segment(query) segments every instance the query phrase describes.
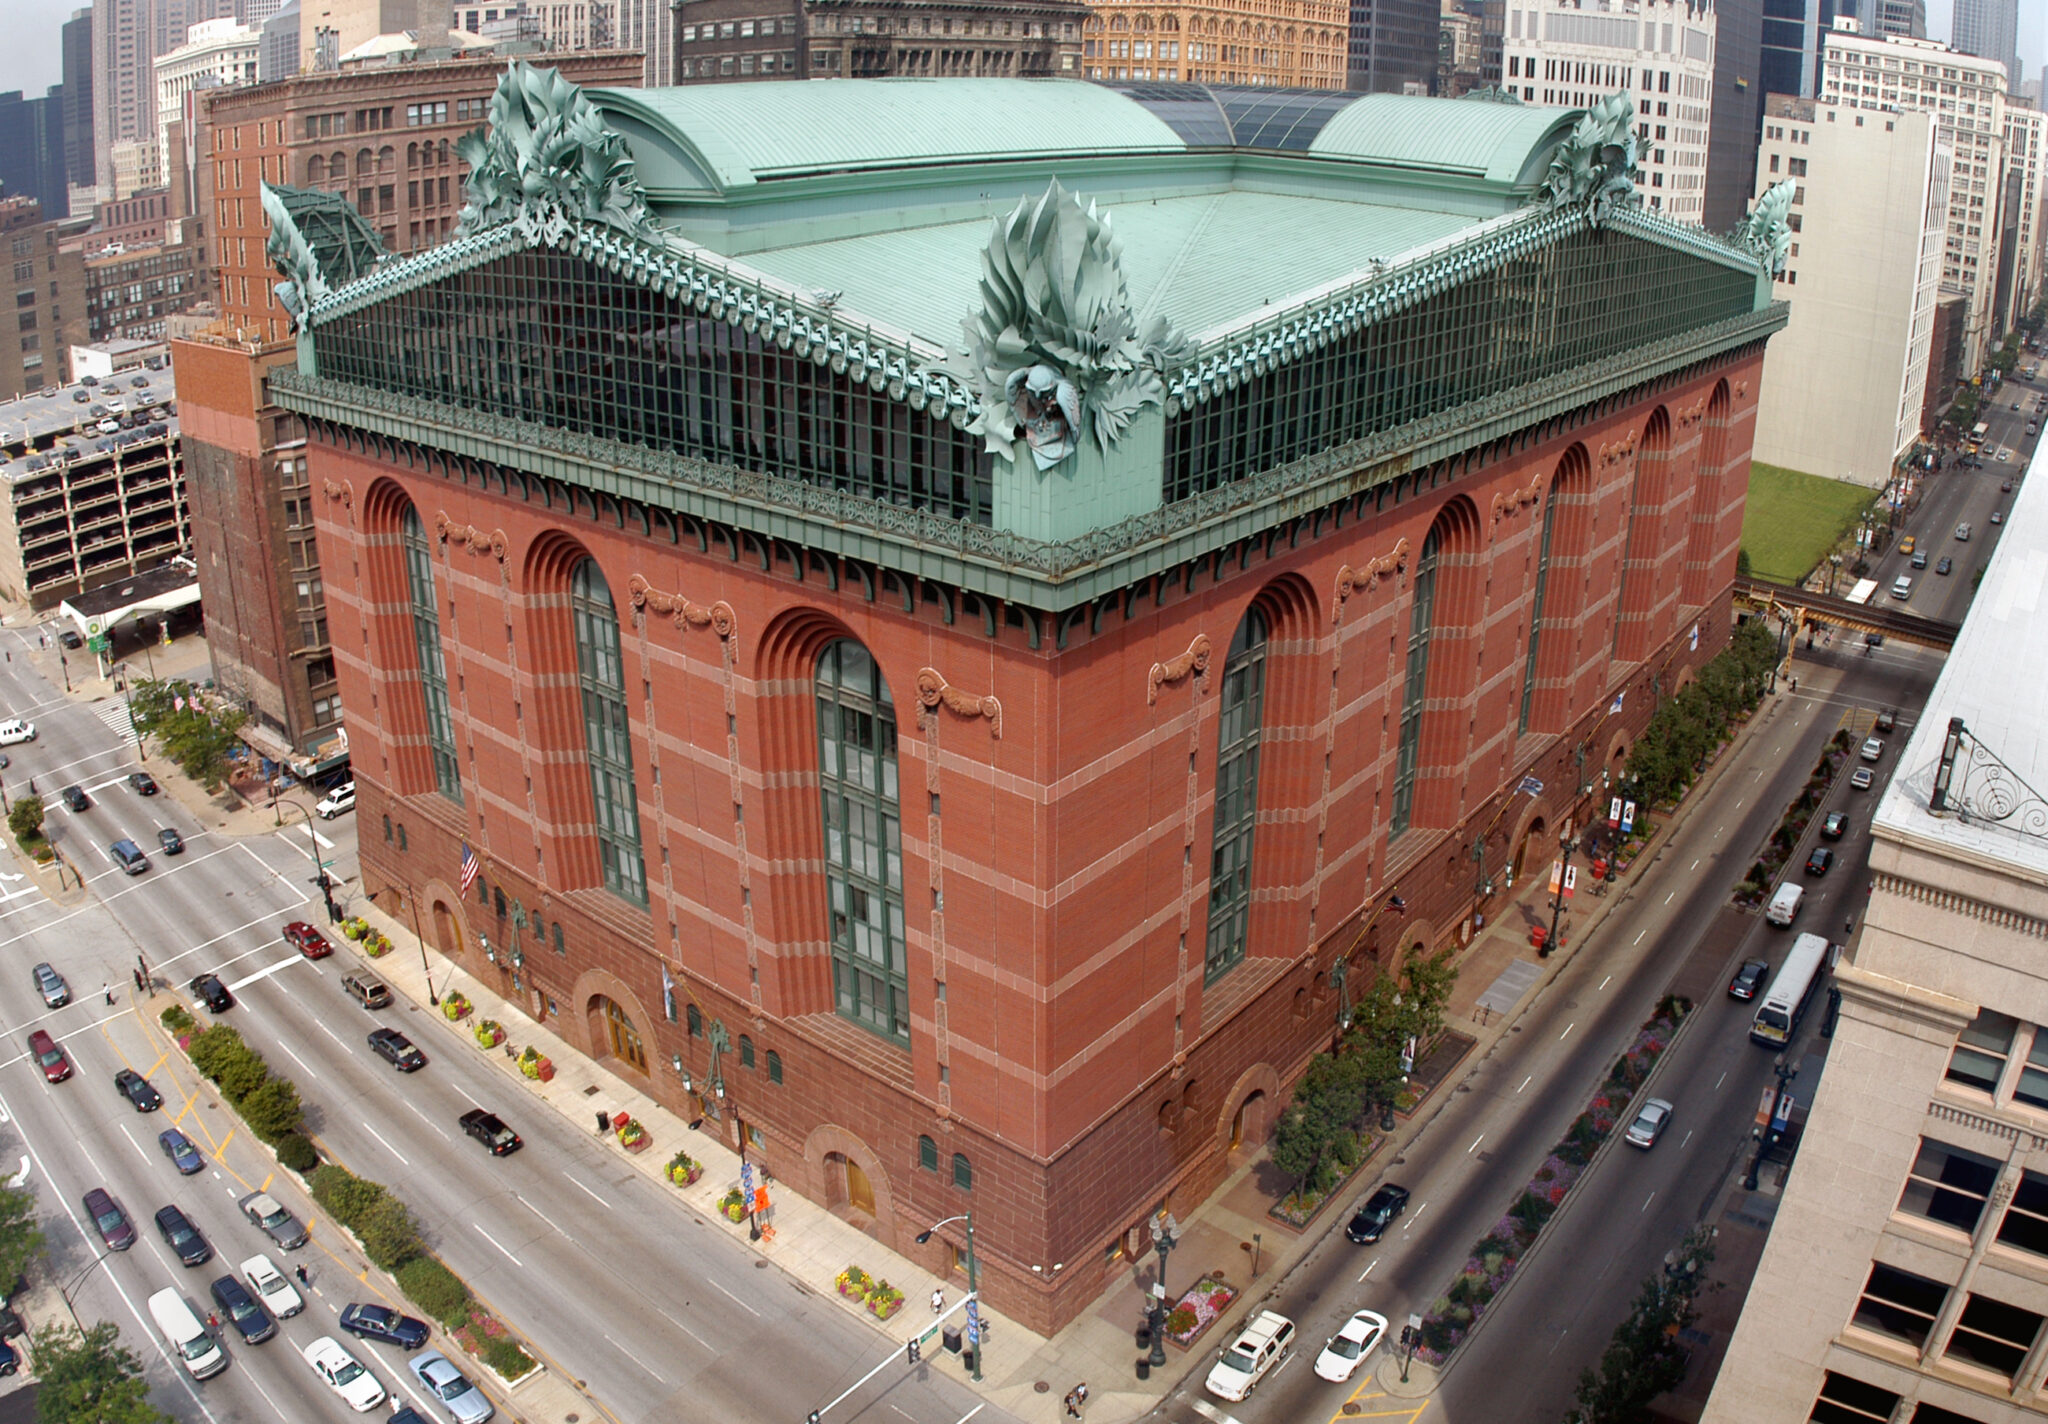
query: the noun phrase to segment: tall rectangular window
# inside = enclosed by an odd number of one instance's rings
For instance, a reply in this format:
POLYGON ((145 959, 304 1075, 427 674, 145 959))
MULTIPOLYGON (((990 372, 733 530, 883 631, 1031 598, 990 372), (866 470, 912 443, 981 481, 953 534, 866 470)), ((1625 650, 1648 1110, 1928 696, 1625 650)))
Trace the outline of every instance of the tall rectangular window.
POLYGON ((1999 1164, 1993 1159, 1956 1147, 1923 1138, 1897 1209, 1973 1235, 1985 1208, 1986 1201, 1998 1177, 1999 1164))
POLYGON ((868 649, 848 639, 828 644, 818 660, 815 682, 826 875, 837 1012, 879 1034, 905 1045, 909 1040, 896 723, 890 692, 868 649))
POLYGON ((1433 593, 1440 545, 1437 531, 1432 529, 1425 539, 1416 570, 1394 785, 1390 818, 1390 838, 1403 834, 1411 825, 1421 729, 1424 712, 1429 653, 1433 632, 1433 593))
POLYGON ((1556 519, 1558 484, 1553 480, 1545 504, 1541 542, 1535 584, 1519 713, 1518 734, 1526 734, 1529 728, 1538 664, 1540 634, 1544 613, 1546 585, 1556 519))
POLYGON ((608 586, 593 559, 586 558, 578 564, 571 580, 571 601, 597 836, 605 888, 636 904, 645 906, 648 898, 626 701, 622 650, 618 621, 608 586))
POLYGON ((431 551, 417 512, 408 506, 403 519, 402 537, 429 744, 438 790, 459 804, 463 799, 440 632, 431 551))
POLYGON ((1853 1314, 1854 1325, 1905 1342, 1917 1349, 1923 1348, 1949 1288, 1941 1283, 1879 1263, 1873 1265, 1866 1287, 1853 1314))
POLYGON ((1986 1008, 1962 1030, 1945 1077, 1950 1081, 1991 1093, 1995 1093, 2011 1053, 2019 1021, 2010 1016, 1986 1008))
POLYGON ((1830 1371, 1825 1373, 1821 1389, 1808 1418, 1810 1424, 1889 1424, 1900 1398, 1898 1394, 1847 1376, 1830 1371))
POLYGON ((1256 609, 1247 611, 1233 639, 1222 677, 1212 841, 1212 856, 1204 977, 1209 983, 1243 960, 1246 950, 1251 893, 1253 833, 1256 821, 1264 675, 1267 638, 1264 619, 1256 609))

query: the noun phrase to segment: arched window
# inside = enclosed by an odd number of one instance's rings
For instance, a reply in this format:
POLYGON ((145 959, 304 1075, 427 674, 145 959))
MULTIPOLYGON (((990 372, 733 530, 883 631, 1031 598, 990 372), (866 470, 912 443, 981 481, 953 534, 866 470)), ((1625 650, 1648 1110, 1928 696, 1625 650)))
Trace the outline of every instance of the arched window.
POLYGON ((1390 822, 1390 838, 1404 833, 1412 822, 1415 785, 1424 708, 1430 646, 1433 633, 1433 604, 1440 543, 1439 530, 1433 527, 1424 540, 1413 583, 1413 600, 1390 822))
POLYGON ((972 1190, 972 1169, 968 1158, 964 1154, 954 1153, 952 1160, 953 1184, 962 1191, 972 1190))
POLYGON ((326 162, 324 156, 315 154, 306 161, 305 180, 308 185, 316 185, 324 181, 326 176, 326 162))
POLYGON ((1219 702, 1219 724, 1205 974, 1210 983, 1244 959, 1251 890, 1252 841, 1256 815, 1267 631, 1264 617, 1254 608, 1246 612, 1235 634, 1223 672, 1219 702))
POLYGON ((1526 734, 1529 728, 1538 667, 1538 654, 1544 616, 1548 576, 1558 511, 1557 506, 1561 480, 1553 478, 1545 501, 1539 554, 1537 566, 1519 711, 1518 734, 1526 734))
POLYGON ((928 1135, 921 1135, 918 1140, 919 1166, 924 1169, 936 1172, 938 1168, 939 1157, 936 1142, 928 1135))
POLYGON ((755 1068, 755 1049, 751 1037, 743 1034, 739 1041, 739 1052, 741 1067, 748 1069, 755 1068))
POLYGON ((463 800, 438 615, 432 552, 416 510, 408 504, 402 520, 402 538, 428 740, 437 786, 441 793, 459 804, 463 800))
POLYGON ((838 1013, 902 1044, 909 1040, 895 715, 889 689, 867 648, 849 639, 829 644, 819 657, 815 679, 825 857, 836 1002, 838 1013))
POLYGON ((647 904, 647 887, 634 776, 619 624, 607 583, 593 559, 585 558, 577 565, 571 580, 571 599, 593 803, 605 888, 636 904, 647 904))
POLYGON ((784 1081, 782 1061, 777 1051, 769 1050, 766 1055, 767 1078, 771 1083, 780 1084, 784 1081))

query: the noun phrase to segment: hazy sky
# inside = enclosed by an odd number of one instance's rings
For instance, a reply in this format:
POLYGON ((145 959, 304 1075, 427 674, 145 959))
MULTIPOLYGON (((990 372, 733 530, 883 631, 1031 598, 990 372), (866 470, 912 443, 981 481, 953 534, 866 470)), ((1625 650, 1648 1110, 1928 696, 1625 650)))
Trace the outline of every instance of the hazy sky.
MULTIPOLYGON (((49 86, 61 81, 61 27, 86 0, 0 0, 0 82, 0 92, 19 89, 31 97, 41 96, 49 86)), ((2048 44, 2048 0, 2019 0, 2019 45, 2028 78, 2038 76, 2048 44)), ((1950 33, 1953 0, 1928 0, 1929 32, 1936 39, 1947 39, 1950 33)))

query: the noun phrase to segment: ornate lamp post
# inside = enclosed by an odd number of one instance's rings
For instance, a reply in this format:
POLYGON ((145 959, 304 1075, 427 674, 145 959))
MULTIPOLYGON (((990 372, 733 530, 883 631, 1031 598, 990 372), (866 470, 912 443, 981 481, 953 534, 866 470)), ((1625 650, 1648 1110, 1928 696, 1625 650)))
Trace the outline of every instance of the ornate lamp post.
POLYGON ((1560 836, 1559 844, 1560 858, 1558 889, 1553 903, 1553 914, 1549 932, 1539 951, 1539 958, 1548 958, 1556 944, 1562 908, 1565 896, 1565 880, 1569 873, 1573 841, 1570 834, 1560 836))
POLYGON ((1177 1221, 1170 1212, 1152 1225, 1153 1245, 1158 1258, 1158 1269, 1154 1287, 1150 1326, 1151 1340, 1149 1363, 1154 1368, 1163 1367, 1166 1361, 1164 1344, 1166 1308, 1165 1271, 1167 1258, 1178 1242, 1181 1231, 1177 1221))
POLYGON ((915 1238, 918 1244, 927 1244, 939 1228, 957 1222, 965 1222, 966 1252, 966 1264, 968 1273, 969 1295, 966 1310, 968 1342, 973 1348, 971 1370, 974 1381, 982 1381, 983 1375, 981 1336, 982 1332, 978 1306, 978 1268, 974 1245, 974 1223, 972 1210, 966 1213, 939 1221, 915 1238))
POLYGON ((430 1006, 439 1007, 439 1000, 431 981, 431 970, 417 914, 416 899, 407 896, 404 890, 396 886, 387 886, 382 890, 367 896, 373 904, 378 902, 379 896, 397 896, 409 910, 415 937, 420 949, 423 973, 428 989, 430 1006))

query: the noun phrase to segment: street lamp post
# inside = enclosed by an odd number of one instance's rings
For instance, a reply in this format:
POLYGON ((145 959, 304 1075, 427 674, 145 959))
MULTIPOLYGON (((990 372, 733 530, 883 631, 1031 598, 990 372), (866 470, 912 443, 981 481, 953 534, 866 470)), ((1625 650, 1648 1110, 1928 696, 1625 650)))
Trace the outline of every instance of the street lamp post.
POLYGON ((1559 842, 1560 858, 1558 888, 1553 904, 1553 915, 1548 935, 1539 951, 1539 958, 1548 958, 1556 944, 1565 894, 1565 882, 1570 870, 1571 853, 1573 848, 1573 838, 1567 834, 1561 836, 1559 842))
POLYGON ((969 1289, 966 1316, 969 1343, 973 1350, 971 1368, 972 1378, 979 1383, 983 1377, 981 1330, 978 1303, 978 1267, 974 1243, 974 1218, 971 1210, 963 1214, 942 1220, 915 1237, 917 1244, 927 1244, 939 1228, 955 1222, 965 1222, 966 1260, 969 1289))
POLYGON ((1169 1213, 1153 1223, 1152 1230, 1155 1250, 1158 1260, 1150 1317, 1151 1340, 1149 1362, 1152 1368, 1163 1367, 1166 1362, 1164 1346, 1166 1307, 1165 1270, 1168 1256, 1178 1243, 1180 1229, 1175 1218, 1169 1213))
POLYGON ((333 898, 330 880, 321 859, 317 831, 314 825, 312 814, 300 803, 280 799, 274 806, 275 823, 281 828, 283 822, 282 809, 287 806, 297 809, 305 816, 309 834, 309 842, 315 874, 314 881, 321 889, 330 925, 340 918, 338 909, 333 898))
POLYGON ((76 1328, 82 1329, 77 1317, 73 1303, 75 1293, 88 1274, 108 1259, 112 1252, 108 1251, 97 1254, 90 1263, 74 1275, 68 1283, 60 1289, 60 1295, 72 1317, 76 1328))
MULTIPOLYGON (((427 955, 426 947, 418 919, 416 897, 408 896, 404 890, 397 886, 388 886, 383 890, 367 897, 375 904, 379 895, 397 895, 410 911, 410 916, 421 955, 423 972, 429 995, 430 1006, 438 1008, 439 1000, 431 982, 431 970, 427 955)), ((323 881, 326 874, 322 871, 323 881)))

